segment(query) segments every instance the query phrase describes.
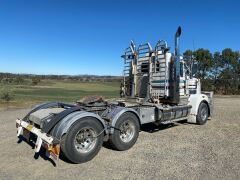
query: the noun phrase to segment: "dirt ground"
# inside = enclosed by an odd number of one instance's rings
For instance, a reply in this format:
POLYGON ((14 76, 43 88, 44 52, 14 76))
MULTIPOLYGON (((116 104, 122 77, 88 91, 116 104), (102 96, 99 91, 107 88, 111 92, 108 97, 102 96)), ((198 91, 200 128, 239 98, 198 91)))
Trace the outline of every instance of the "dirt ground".
POLYGON ((105 179, 170 179, 240 179, 240 97, 219 97, 215 99, 215 115, 213 119, 207 122, 207 124, 202 126, 192 124, 182 123, 171 126, 162 126, 158 127, 151 125, 145 126, 139 137, 137 142, 134 147, 127 151, 121 152, 116 151, 103 147, 100 152, 92 161, 82 164, 71 164, 61 160, 59 166, 55 167, 47 160, 41 157, 34 159, 34 151, 27 143, 23 142, 18 145, 17 141, 15 123, 15 118, 24 116, 28 110, 16 110, 0 111, 0 175, 0 179, 105 179))

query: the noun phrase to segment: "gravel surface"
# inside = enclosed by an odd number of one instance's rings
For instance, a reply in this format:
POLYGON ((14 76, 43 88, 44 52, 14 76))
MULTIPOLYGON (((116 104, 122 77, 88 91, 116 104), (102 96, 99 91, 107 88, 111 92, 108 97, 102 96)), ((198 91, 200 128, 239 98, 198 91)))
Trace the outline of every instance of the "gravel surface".
POLYGON ((208 121, 206 125, 201 126, 192 124, 180 123, 173 126, 162 126, 158 127, 151 125, 145 126, 142 131, 136 144, 130 150, 121 152, 116 151, 103 147, 98 154, 92 161, 82 164, 73 164, 60 160, 59 167, 54 167, 51 162, 41 157, 34 159, 34 152, 30 145, 24 142, 18 144, 16 135, 15 120, 18 117, 23 117, 29 110, 22 110, 0 111, 0 138, 0 179, 92 179, 101 179, 105 178, 110 179, 166 179, 164 178, 174 179, 240 179, 240 98, 222 97, 215 98, 215 115, 213 119, 208 121))

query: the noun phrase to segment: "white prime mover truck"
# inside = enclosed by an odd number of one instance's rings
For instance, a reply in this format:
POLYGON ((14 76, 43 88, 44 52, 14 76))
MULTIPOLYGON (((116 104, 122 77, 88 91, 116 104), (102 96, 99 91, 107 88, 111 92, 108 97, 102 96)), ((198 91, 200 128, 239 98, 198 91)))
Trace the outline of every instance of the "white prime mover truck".
POLYGON ((100 98, 88 98, 83 101, 72 104, 68 104, 60 102, 49 102, 37 106, 28 113, 24 118, 16 120, 17 130, 17 136, 28 141, 33 141, 35 145, 35 152, 38 154, 41 148, 46 149, 46 155, 50 158, 57 164, 60 152, 69 160, 74 163, 82 163, 90 160, 97 155, 104 141, 108 143, 113 149, 122 151, 131 148, 137 140, 141 125, 148 123, 153 123, 158 124, 186 120, 190 123, 195 123, 201 125, 205 124, 212 115, 213 109, 213 92, 201 92, 201 85, 200 80, 189 75, 185 61, 179 52, 179 38, 181 34, 181 27, 179 27, 175 35, 175 49, 174 53, 170 53, 169 48, 166 41, 162 40, 158 41, 157 46, 153 49, 149 43, 140 44, 137 49, 132 41, 130 45, 126 50, 123 56, 124 60, 124 66, 123 81, 120 92, 121 98, 112 100, 104 100, 100 98))

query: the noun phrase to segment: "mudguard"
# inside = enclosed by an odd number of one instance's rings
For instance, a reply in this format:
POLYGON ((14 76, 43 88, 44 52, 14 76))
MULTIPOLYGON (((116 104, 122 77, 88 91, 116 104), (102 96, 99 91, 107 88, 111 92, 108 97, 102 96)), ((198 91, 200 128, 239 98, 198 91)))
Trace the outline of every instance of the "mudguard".
MULTIPOLYGON (((119 106, 114 106, 116 107, 113 107, 110 111, 103 115, 103 117, 109 120, 110 120, 110 125, 113 127, 115 127, 116 123, 120 116, 126 112, 130 112, 134 114, 135 114, 139 121, 139 124, 141 124, 140 118, 138 112, 136 111, 132 108, 128 108, 119 106)), ((110 133, 111 135, 114 131, 114 128, 110 128, 109 134, 110 133)))
POLYGON ((63 135, 69 130, 72 125, 78 121, 80 121, 85 117, 90 117, 94 118, 99 121, 102 125, 105 132, 107 135, 108 131, 107 126, 104 120, 98 115, 94 113, 83 111, 77 111, 69 114, 59 121, 58 124, 56 124, 51 133, 51 134, 55 139, 60 140, 63 135))
POLYGON ((79 106, 76 106, 65 110, 58 114, 49 122, 43 125, 42 131, 46 133, 49 133, 54 126, 60 122, 63 118, 72 113, 78 111, 82 110, 81 109, 79 106))
MULTIPOLYGON (((209 112, 211 112, 210 109, 208 96, 204 94, 193 94, 195 95, 191 95, 189 98, 189 102, 188 104, 192 106, 191 110, 190 115, 187 121, 191 123, 196 123, 196 118, 198 111, 199 106, 201 102, 205 102, 207 105, 209 109, 209 112)), ((211 117, 211 114, 210 115, 211 117)))
POLYGON ((31 114, 41 109, 43 109, 55 107, 62 107, 64 106, 73 107, 74 105, 62 103, 60 102, 50 102, 46 103, 40 104, 33 108, 23 119, 25 121, 27 121, 28 118, 30 114, 31 114))

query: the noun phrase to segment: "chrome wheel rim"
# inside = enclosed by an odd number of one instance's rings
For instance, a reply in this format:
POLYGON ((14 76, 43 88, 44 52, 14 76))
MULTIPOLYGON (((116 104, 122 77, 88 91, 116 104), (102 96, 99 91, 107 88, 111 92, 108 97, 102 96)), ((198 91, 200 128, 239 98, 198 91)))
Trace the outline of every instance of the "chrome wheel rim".
POLYGON ((120 128, 120 137, 121 141, 125 142, 126 143, 130 142, 133 138, 136 130, 135 129, 134 125, 130 120, 126 120, 128 121, 123 122, 120 127, 119 130, 120 128))
POLYGON ((94 149, 94 148, 96 144, 97 139, 96 138, 96 132, 91 128, 81 128, 83 129, 79 130, 74 139, 74 145, 77 151, 81 153, 87 153, 94 149))

